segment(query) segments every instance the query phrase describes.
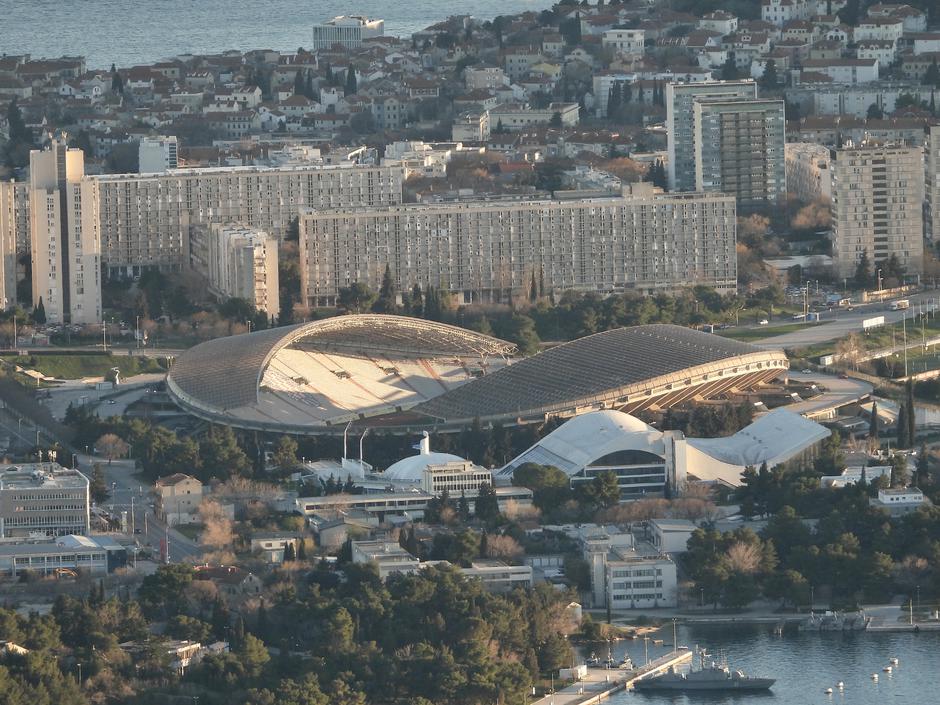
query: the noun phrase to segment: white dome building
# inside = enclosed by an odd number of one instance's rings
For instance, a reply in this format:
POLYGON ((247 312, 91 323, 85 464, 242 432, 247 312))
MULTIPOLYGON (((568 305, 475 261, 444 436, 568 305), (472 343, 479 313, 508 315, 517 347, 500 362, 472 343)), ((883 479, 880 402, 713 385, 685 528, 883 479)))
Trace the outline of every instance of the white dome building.
POLYGON ((425 470, 430 466, 438 466, 453 463, 467 463, 467 460, 451 453, 431 452, 428 433, 424 433, 417 447, 419 451, 418 455, 407 457, 389 466, 383 474, 384 477, 397 483, 409 483, 420 485, 424 477, 425 470))

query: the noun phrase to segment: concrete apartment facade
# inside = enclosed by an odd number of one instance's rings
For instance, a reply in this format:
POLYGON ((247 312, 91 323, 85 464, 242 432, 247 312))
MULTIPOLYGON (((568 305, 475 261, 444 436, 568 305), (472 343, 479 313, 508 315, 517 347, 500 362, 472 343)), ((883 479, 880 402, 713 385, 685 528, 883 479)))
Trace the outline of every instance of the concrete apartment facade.
POLYGON ((752 79, 743 81, 712 81, 696 83, 670 83, 666 85, 665 101, 667 114, 666 119, 668 162, 667 168, 670 191, 693 191, 696 187, 696 158, 695 118, 693 106, 696 101, 721 100, 727 101, 757 99, 757 85, 752 79))
POLYGON ((777 203, 786 198, 785 153, 785 124, 784 101, 780 100, 714 101, 693 101, 695 159, 695 186, 697 191, 729 193, 736 196, 739 207, 744 208, 777 203))
POLYGON ((457 294, 460 303, 506 302, 511 296, 527 292, 533 277, 542 282, 545 293, 572 290, 606 292, 629 290, 644 292, 677 290, 696 283, 731 292, 736 286, 735 228, 736 212, 734 197, 721 194, 661 194, 649 184, 633 184, 620 197, 571 200, 502 200, 335 211, 303 211, 300 222, 300 251, 302 299, 309 306, 334 305, 340 289, 358 281, 377 291, 388 263, 399 291, 410 290, 414 285, 442 287, 457 294))
POLYGON ((924 160, 925 164, 925 190, 926 206, 924 210, 925 216, 925 233, 928 240, 934 243, 940 241, 940 125, 930 125, 926 136, 924 160))
POLYGON ((787 192, 804 201, 813 201, 817 200, 830 201, 832 194, 832 186, 830 156, 830 150, 822 145, 808 142, 795 142, 785 144, 785 159, 787 192))
POLYGON ((245 299, 270 318, 276 318, 279 313, 278 240, 262 230, 238 225, 213 223, 207 228, 194 229, 192 235, 193 268, 206 276, 210 291, 220 299, 237 298, 245 299), (205 259, 196 256, 197 251, 205 254, 205 259))
POLYGON ((402 203, 402 166, 312 165, 267 168, 251 167, 193 169, 153 174, 85 175, 82 150, 66 148, 65 136, 53 140, 48 150, 32 151, 30 184, 0 183, 0 296, 11 306, 16 296, 16 255, 31 251, 33 301, 42 299, 48 322, 85 324, 101 322, 101 277, 136 277, 149 268, 175 272, 191 265, 190 229, 215 223, 237 223, 281 238, 301 208, 331 209, 388 206, 402 203))
POLYGON ((924 164, 922 148, 899 145, 866 143, 832 151, 832 191, 833 213, 832 227, 834 268, 840 278, 853 277, 859 261, 865 252, 874 266, 893 255, 897 257, 907 275, 921 274, 923 263, 923 230, 924 164))
POLYGON ((88 479, 79 471, 63 468, 56 463, 34 463, 11 466, 0 466, 0 538, 40 536, 86 535, 90 533, 90 504, 88 479))
POLYGON ((81 324, 94 323, 101 320, 100 252, 97 181, 84 178, 84 155, 81 150, 68 148, 64 137, 53 140, 48 150, 30 152, 30 248, 32 259, 32 298, 35 305, 42 301, 49 322, 81 324))

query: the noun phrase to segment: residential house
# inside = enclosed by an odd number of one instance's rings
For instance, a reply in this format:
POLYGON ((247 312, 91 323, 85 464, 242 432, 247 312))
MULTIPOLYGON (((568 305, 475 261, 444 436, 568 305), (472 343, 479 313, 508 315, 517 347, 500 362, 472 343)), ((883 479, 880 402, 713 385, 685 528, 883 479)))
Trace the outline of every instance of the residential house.
POLYGON ((198 510, 203 498, 203 486, 202 482, 191 476, 181 473, 177 473, 158 479, 155 483, 155 493, 156 499, 155 512, 166 524, 174 525, 195 523, 198 519, 198 510))
POLYGON ((215 584, 221 594, 231 598, 241 598, 259 595, 263 587, 261 579, 250 572, 236 566, 220 565, 222 566, 196 566, 194 578, 198 580, 210 581, 215 584))

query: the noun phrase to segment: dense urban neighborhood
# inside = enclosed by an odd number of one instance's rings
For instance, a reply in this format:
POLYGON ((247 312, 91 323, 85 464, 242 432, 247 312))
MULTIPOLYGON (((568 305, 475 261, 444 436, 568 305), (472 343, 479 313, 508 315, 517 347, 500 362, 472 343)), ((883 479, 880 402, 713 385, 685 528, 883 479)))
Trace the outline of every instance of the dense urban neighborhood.
MULTIPOLYGON (((582 705, 653 686, 694 691, 679 625, 758 625, 778 635, 819 631, 925 634, 940 630, 940 114, 940 20, 935 3, 884 4, 858 0, 564 0, 513 16, 453 15, 409 36, 388 35, 381 17, 312 17, 307 47, 177 55, 153 64, 89 66, 78 43, 58 58, 17 53, 17 36, 4 36, 0 66, 0 702, 5 704, 484 705, 582 705)), ((751 680, 701 653, 702 671, 745 688, 751 680)))

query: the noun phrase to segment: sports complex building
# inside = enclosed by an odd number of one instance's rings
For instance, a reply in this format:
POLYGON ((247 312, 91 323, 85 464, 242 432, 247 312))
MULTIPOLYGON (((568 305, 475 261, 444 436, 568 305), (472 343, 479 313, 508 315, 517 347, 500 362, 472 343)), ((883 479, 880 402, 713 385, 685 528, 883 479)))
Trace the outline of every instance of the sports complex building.
POLYGON ((600 409, 634 413, 649 408, 665 408, 693 399, 706 399, 759 386, 787 373, 788 363, 783 351, 769 350, 678 326, 659 324, 612 330, 556 346, 528 358, 516 358, 514 344, 457 327, 401 316, 368 314, 343 316, 302 324, 212 340, 185 351, 177 360, 167 378, 168 392, 180 407, 199 418, 240 428, 283 433, 341 433, 346 427, 373 427, 397 433, 457 430, 477 420, 512 425, 541 421, 551 416, 569 417, 600 409))

